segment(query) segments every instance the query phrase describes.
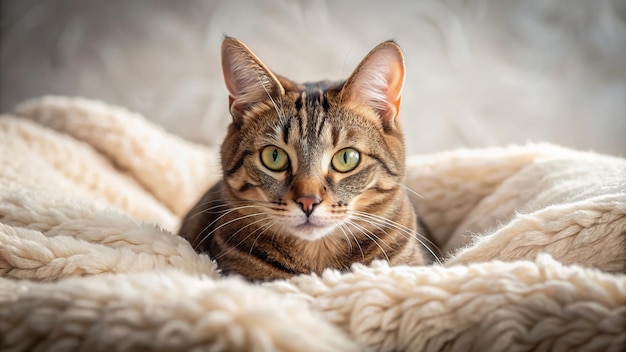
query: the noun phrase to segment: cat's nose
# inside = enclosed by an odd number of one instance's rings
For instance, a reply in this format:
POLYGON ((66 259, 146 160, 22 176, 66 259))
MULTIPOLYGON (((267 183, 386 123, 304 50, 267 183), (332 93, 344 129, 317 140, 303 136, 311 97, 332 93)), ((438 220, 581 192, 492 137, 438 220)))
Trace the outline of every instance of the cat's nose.
POLYGON ((321 203, 321 199, 318 196, 314 195, 304 195, 306 196, 301 196, 299 197, 295 200, 301 207, 303 211, 306 215, 308 217, 311 215, 315 207, 321 203))

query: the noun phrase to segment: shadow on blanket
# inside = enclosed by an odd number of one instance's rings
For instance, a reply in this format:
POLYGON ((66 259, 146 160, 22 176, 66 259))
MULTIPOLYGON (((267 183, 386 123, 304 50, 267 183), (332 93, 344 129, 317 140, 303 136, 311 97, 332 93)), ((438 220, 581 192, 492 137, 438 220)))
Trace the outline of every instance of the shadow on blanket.
POLYGON ((232 278, 219 278, 219 271, 206 255, 197 255, 186 241, 173 235, 183 214, 218 176, 217 150, 183 141, 127 110, 77 98, 49 97, 25 103, 0 119, 0 350, 210 350, 309 351, 392 350, 430 351, 573 350, 622 351, 626 341, 626 169, 625 159, 574 151, 545 144, 447 152, 410 158, 407 185, 421 195, 413 200, 432 231, 451 256, 444 267, 389 267, 382 261, 368 267, 356 264, 350 273, 326 272, 322 276, 308 275, 258 286, 232 278))

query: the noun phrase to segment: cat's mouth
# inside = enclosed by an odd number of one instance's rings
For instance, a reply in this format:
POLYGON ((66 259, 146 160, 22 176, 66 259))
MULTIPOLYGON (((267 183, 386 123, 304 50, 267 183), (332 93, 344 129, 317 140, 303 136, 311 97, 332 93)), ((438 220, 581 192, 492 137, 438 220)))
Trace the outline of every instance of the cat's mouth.
POLYGON ((295 229, 300 230, 309 230, 322 229, 328 227, 324 225, 315 224, 307 220, 307 221, 299 225, 295 226, 295 229))
POLYGON ((327 235, 333 231, 336 225, 334 224, 321 224, 311 218, 307 218, 304 222, 298 225, 292 226, 290 232, 295 236, 305 240, 314 241, 323 237, 327 235))

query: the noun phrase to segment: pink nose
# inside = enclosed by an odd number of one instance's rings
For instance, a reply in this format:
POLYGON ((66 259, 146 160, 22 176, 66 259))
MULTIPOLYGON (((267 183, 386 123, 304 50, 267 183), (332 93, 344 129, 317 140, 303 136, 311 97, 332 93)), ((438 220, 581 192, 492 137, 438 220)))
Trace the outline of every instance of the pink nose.
POLYGON ((304 195, 306 196, 301 196, 296 199, 296 203, 300 204, 301 207, 303 211, 306 215, 307 217, 310 216, 316 206, 321 203, 321 200, 318 196, 314 195, 304 195))

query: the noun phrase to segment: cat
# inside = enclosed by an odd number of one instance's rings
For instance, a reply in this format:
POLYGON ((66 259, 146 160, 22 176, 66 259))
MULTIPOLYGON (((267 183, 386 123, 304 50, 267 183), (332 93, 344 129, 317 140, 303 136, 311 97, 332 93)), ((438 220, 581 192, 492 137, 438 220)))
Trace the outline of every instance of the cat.
POLYGON ((179 234, 190 242, 198 252, 208 252, 224 274, 236 274, 252 281, 283 279, 299 274, 319 273, 328 267, 347 271, 353 263, 368 263, 376 259, 386 260, 391 264, 423 265, 426 245, 418 237, 416 215, 402 182, 405 174, 405 152, 403 134, 398 116, 405 71, 403 52, 394 41, 383 42, 370 51, 347 80, 340 82, 323 81, 299 84, 273 73, 243 42, 227 36, 221 46, 223 75, 229 94, 229 103, 232 120, 221 148, 222 180, 207 191, 183 219, 179 234))

